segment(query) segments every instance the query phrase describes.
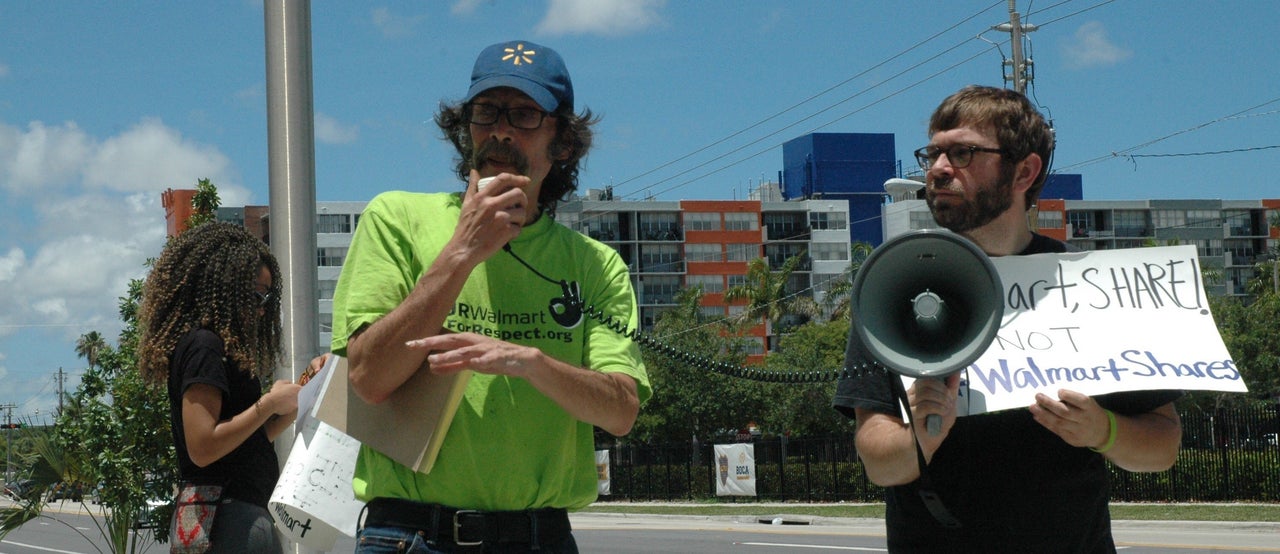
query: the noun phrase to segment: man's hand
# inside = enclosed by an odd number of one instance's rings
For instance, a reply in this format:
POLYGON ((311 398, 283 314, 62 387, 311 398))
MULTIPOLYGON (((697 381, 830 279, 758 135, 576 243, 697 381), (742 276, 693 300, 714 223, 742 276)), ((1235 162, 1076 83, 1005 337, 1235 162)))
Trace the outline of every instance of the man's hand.
POLYGON ((530 200, 525 191, 530 182, 528 177, 506 173, 499 174, 481 190, 478 186, 479 174, 473 170, 470 176, 467 193, 464 198, 458 224, 447 250, 455 250, 472 262, 471 267, 494 255, 501 247, 517 237, 525 224, 529 222, 536 211, 529 207, 530 200))
POLYGON ((447 374, 469 369, 482 373, 506 375, 521 377, 534 368, 534 364, 539 362, 541 352, 534 348, 515 344, 472 333, 447 333, 406 342, 407 347, 431 352, 427 359, 431 373, 447 374))
POLYGON ((957 371, 944 379, 930 378, 916 379, 907 391, 908 403, 911 407, 915 428, 915 434, 927 459, 937 450, 954 425, 957 415, 957 403, 960 375, 957 371), (936 415, 942 418, 941 432, 931 435, 927 429, 927 420, 929 415, 936 415))
POLYGON ((1110 422, 1105 410, 1092 398, 1081 393, 1061 388, 1058 401, 1042 393, 1036 394, 1036 402, 1028 408, 1036 421, 1071 445, 1078 447, 1101 447, 1107 442, 1111 431, 1110 422))

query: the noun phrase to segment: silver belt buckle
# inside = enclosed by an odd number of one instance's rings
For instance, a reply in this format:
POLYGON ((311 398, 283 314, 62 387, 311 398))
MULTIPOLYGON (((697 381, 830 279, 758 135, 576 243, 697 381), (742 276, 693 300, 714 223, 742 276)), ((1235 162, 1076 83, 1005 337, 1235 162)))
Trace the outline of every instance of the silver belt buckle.
POLYGON ((474 510, 457 510, 453 516, 453 542, 459 546, 478 546, 483 544, 483 532, 481 532, 481 540, 473 541, 464 541, 460 539, 459 532, 463 526, 460 520, 460 516, 468 516, 472 515, 482 517, 481 512, 474 510))

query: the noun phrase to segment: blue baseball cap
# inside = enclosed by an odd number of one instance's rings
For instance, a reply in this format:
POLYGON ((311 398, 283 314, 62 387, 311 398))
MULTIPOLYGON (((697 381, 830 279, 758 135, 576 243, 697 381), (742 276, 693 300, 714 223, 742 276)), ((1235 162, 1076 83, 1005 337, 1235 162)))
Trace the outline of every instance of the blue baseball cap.
POLYGON ((560 55, 550 48, 526 41, 517 40, 492 45, 485 48, 478 57, 473 68, 470 88, 464 101, 469 101, 484 91, 499 87, 510 87, 519 90, 527 95, 546 111, 553 112, 562 107, 573 112, 574 100, 573 87, 566 67, 560 55))

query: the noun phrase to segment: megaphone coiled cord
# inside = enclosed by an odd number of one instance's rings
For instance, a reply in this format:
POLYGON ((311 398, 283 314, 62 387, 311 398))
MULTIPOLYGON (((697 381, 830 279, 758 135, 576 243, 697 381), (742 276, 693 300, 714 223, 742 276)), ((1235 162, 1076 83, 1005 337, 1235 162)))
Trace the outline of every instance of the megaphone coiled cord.
MULTIPOLYGON (((570 297, 565 301, 580 311, 584 316, 589 317, 618 335, 627 338, 646 350, 675 361, 730 377, 769 383, 810 384, 831 382, 869 371, 883 371, 872 364, 864 362, 853 368, 827 369, 800 371, 781 371, 750 367, 717 361, 663 344, 655 338, 605 313, 591 304, 584 304, 580 298, 570 297)), ((558 286, 563 283, 543 274, 513 252, 508 244, 502 249, 541 279, 558 286)))

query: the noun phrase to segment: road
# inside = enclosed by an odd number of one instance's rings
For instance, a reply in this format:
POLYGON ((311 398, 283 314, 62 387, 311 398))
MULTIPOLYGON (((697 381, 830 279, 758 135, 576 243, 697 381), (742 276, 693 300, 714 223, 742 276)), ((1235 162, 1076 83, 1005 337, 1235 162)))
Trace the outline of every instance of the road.
MULTIPOLYGON (((739 516, 665 516, 626 514, 603 514, 584 512, 571 516, 576 536, 582 553, 603 552, 623 554, 684 553, 723 553, 798 554, 816 552, 885 552, 883 521, 878 519, 828 518, 805 516, 784 516, 783 524, 773 524, 773 514, 756 518, 739 516)), ((1163 522, 1141 521, 1116 521, 1112 527, 1120 550, 1127 554, 1163 554, 1280 552, 1280 523, 1163 522)), ((104 544, 90 516, 67 503, 62 511, 48 510, 52 518, 32 522, 0 541, 0 554, 91 554, 104 544)), ((334 546, 332 552, 353 552, 355 540, 346 537, 334 546)), ((167 546, 153 544, 143 552, 153 554, 167 552, 167 546)))

